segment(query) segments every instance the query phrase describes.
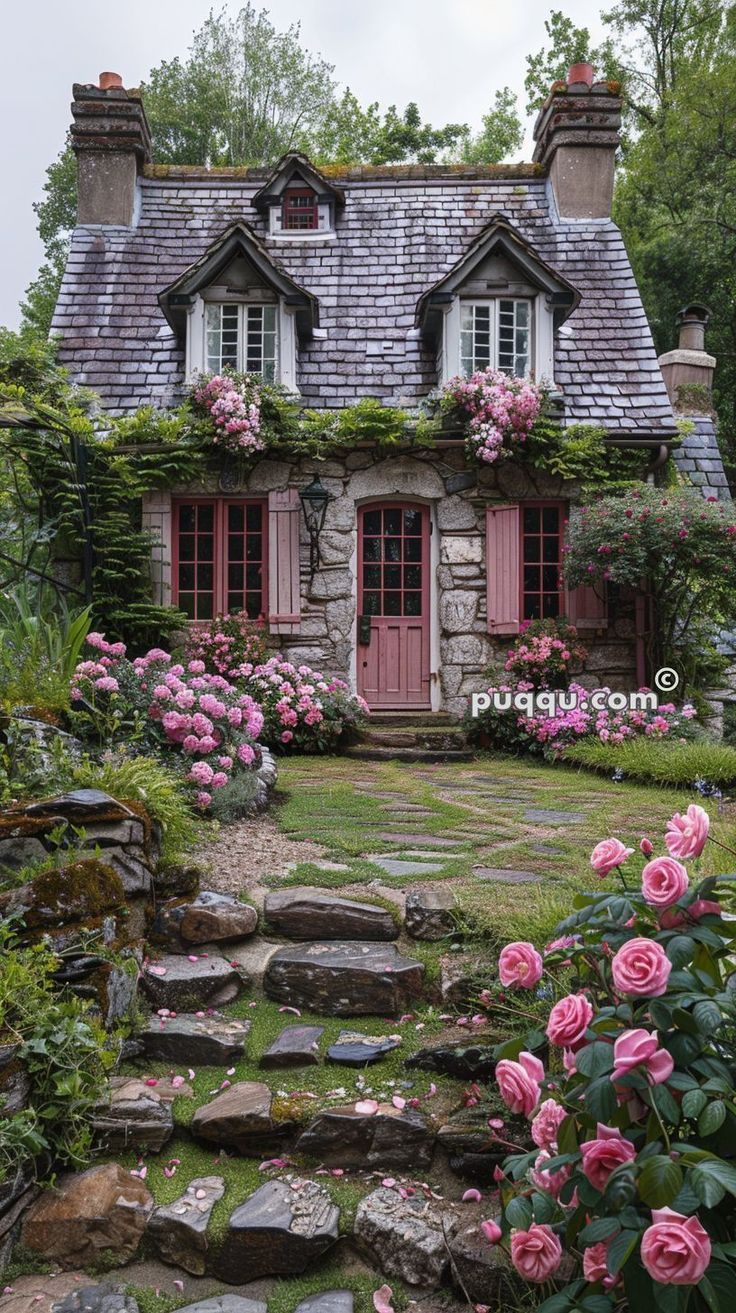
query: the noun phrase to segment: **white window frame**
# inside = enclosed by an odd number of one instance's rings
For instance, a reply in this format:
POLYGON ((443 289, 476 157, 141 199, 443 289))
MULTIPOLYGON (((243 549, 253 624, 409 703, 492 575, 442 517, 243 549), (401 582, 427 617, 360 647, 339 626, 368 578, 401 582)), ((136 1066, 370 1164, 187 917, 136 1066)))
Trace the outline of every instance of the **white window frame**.
POLYGON ((285 242, 302 242, 307 243, 333 241, 336 237, 333 218, 333 202, 318 202, 318 226, 314 229, 284 229, 282 225, 282 204, 281 199, 278 204, 269 205, 269 237, 285 242))
MULTIPOLYGON (((197 376, 208 371, 206 319, 208 305, 214 304, 237 305, 239 309, 239 326, 244 321, 247 310, 251 307, 269 305, 274 309, 276 317, 276 356, 274 380, 292 393, 297 394, 296 352, 297 340, 294 313, 283 304, 283 300, 267 303, 227 293, 225 288, 212 287, 203 294, 198 294, 188 312, 185 370, 186 381, 191 384, 197 376)), ((239 333, 238 369, 247 372, 242 365, 243 336, 241 327, 239 333)))
POLYGON ((460 302, 460 371, 466 375, 489 367, 502 370, 516 377, 530 377, 534 369, 534 305, 532 297, 499 296, 494 298, 464 299, 460 302), (502 360, 502 334, 507 327, 510 314, 512 337, 520 328, 526 333, 525 370, 520 374, 515 373, 519 355, 513 348, 511 352, 512 362, 502 360), (519 311, 522 306, 527 311, 527 325, 518 324, 519 311))
POLYGON ((554 382, 553 335, 553 319, 552 310, 543 295, 532 296, 502 295, 492 297, 455 297, 445 312, 441 346, 438 356, 438 370, 440 386, 445 385, 451 379, 463 374, 462 341, 462 322, 463 308, 471 305, 492 306, 491 323, 491 365, 497 369, 498 321, 501 301, 525 302, 529 304, 531 313, 529 370, 526 376, 537 382, 543 381, 552 386, 554 382))
POLYGON ((236 301, 208 302, 205 308, 204 367, 206 372, 220 373, 223 368, 230 367, 238 372, 261 375, 266 382, 276 382, 278 378, 278 306, 272 303, 240 303, 236 301), (226 358, 222 358, 226 336, 231 349, 226 358))

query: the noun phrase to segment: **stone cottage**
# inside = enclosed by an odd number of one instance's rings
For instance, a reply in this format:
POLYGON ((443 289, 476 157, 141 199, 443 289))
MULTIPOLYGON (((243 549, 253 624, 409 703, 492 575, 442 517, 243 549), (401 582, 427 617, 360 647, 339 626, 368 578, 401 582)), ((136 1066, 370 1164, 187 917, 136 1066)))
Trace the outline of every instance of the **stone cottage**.
MULTIPOLYGON (((610 213, 621 104, 614 86, 594 81, 582 65, 583 81, 557 84, 537 119, 533 164, 317 168, 301 155, 288 155, 272 170, 155 165, 142 99, 113 73, 74 88, 72 140, 78 163, 79 213, 53 327, 61 339, 61 361, 114 412, 177 404, 196 374, 231 367, 283 383, 309 408, 334 410, 370 397, 411 411, 451 377, 488 366, 549 383, 562 421, 602 424, 612 445, 640 448, 650 474, 660 468, 677 437, 673 401, 682 382, 709 383, 714 363, 703 348, 704 311, 696 306, 684 314, 682 346, 658 362, 629 259, 610 213)), ((265 452, 240 474, 216 465, 202 487, 173 487, 146 500, 143 519, 156 537, 155 582, 159 601, 172 602, 197 622, 237 609, 265 619, 289 658, 342 675, 376 710, 460 713, 488 665, 526 618, 567 614, 586 635, 591 680, 626 687, 641 677, 641 622, 632 599, 609 604, 589 588, 568 595, 559 580, 564 520, 577 488, 508 460, 485 466, 467 461, 461 437, 449 435, 432 446, 381 450, 367 443, 318 463, 265 452), (302 494, 315 489, 329 493, 321 532, 310 539, 302 494)), ((712 423, 705 412, 676 458, 705 494, 729 496, 712 423)))

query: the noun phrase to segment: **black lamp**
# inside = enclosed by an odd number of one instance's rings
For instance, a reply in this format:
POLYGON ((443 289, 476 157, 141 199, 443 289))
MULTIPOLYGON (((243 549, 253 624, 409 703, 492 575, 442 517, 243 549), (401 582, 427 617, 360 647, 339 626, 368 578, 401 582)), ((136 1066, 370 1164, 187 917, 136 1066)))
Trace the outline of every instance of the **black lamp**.
POLYGON ((319 476, 315 473, 312 480, 300 493, 300 497, 310 541, 310 570, 313 577, 319 563, 319 536, 323 528, 330 494, 321 483, 319 476))

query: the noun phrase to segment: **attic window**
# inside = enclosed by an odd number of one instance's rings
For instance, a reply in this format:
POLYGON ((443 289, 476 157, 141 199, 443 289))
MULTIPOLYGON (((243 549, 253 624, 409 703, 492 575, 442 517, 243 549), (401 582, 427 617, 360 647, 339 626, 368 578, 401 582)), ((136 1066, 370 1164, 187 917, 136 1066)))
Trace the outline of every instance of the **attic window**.
POLYGON ((310 188, 289 188, 284 194, 282 208, 281 225, 283 231, 316 230, 319 225, 319 214, 317 196, 310 188))
POLYGON ((464 301, 461 307, 460 336, 461 371, 467 375, 491 367, 518 378, 528 377, 531 371, 532 315, 532 302, 528 299, 499 298, 481 302, 464 301))
POLYGON ((226 367, 242 372, 261 375, 266 382, 275 382, 277 375, 278 352, 277 307, 270 304, 261 305, 229 303, 215 303, 206 305, 206 352, 205 367, 208 372, 219 373, 226 367))

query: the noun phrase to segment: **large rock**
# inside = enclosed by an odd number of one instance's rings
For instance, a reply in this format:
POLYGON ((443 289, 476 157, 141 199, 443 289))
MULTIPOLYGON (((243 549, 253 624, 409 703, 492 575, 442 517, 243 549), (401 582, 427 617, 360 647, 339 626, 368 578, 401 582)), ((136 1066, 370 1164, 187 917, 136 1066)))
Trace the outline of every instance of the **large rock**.
POLYGON ((51 1303, 50 1313, 138 1313, 138 1304, 132 1296, 126 1293, 125 1286, 104 1283, 97 1285, 88 1285, 79 1287, 51 1303))
POLYGON ((266 1085, 256 1082, 237 1082, 219 1093, 208 1103, 197 1108, 191 1123, 192 1134, 196 1137, 246 1155, 261 1156, 271 1148, 276 1148, 290 1128, 287 1123, 275 1123, 271 1116, 271 1092, 266 1085))
POLYGON ((31 881, 0 896, 0 911, 6 913, 15 912, 22 916, 26 930, 55 929, 61 925, 83 922, 88 925, 108 913, 121 910, 125 905, 125 896, 122 882, 117 872, 105 863, 95 860, 82 860, 66 866, 42 872, 31 881))
POLYGON ((194 945, 237 940, 252 935, 257 928, 258 914, 254 907, 237 901, 234 897, 204 890, 194 901, 187 903, 180 900, 162 904, 158 907, 151 931, 151 941, 163 944, 176 953, 189 953, 194 945))
POLYGON ((284 1028, 261 1057, 260 1066, 265 1069, 298 1067, 317 1064, 319 1059, 319 1042, 325 1027, 305 1025, 291 1025, 284 1028))
POLYGON ((178 1012, 194 1011, 231 1002, 239 995, 245 982, 242 973, 222 957, 214 955, 200 955, 195 962, 177 955, 166 955, 146 965, 141 979, 143 988, 156 1009, 166 1007, 178 1012))
POLYGON ((168 1061, 195 1066, 229 1066, 244 1056, 246 1043, 251 1023, 227 1017, 213 1017, 182 1014, 170 1019, 152 1015, 138 1037, 147 1058, 156 1061, 168 1061))
POLYGON ((348 942, 323 942, 283 948, 269 959, 264 979, 264 989, 268 996, 282 1003, 336 1016, 373 1015, 393 1016, 402 1014, 421 996, 424 968, 419 962, 403 957, 394 946, 348 942))
POLYGON ((400 1111, 389 1104, 380 1104, 375 1114, 359 1113, 353 1106, 326 1110, 317 1115, 297 1141, 296 1150, 312 1157, 329 1167, 390 1168, 426 1168, 431 1161, 434 1137, 424 1117, 414 1111, 400 1111))
POLYGON ((228 1293, 214 1296, 179 1309, 177 1313, 267 1313, 267 1306, 264 1302, 228 1293))
POLYGON ((301 1274, 336 1242, 338 1235, 339 1211, 321 1185, 311 1181, 291 1182, 274 1180, 265 1184, 232 1213, 224 1244, 213 1266, 215 1275, 229 1283, 238 1284, 268 1276, 301 1274))
POLYGON ((120 1151, 132 1148, 159 1151, 173 1133, 173 1116, 170 1102, 161 1098, 160 1094, 140 1080, 130 1079, 112 1085, 107 1099, 95 1107, 92 1114, 92 1126, 97 1147, 110 1151, 120 1151))
POLYGON ((406 1060, 405 1067, 431 1071, 450 1076, 460 1080, 479 1080, 483 1081, 491 1079, 495 1071, 495 1063, 492 1046, 475 1043, 444 1045, 420 1050, 406 1060))
POLYGON ((57 1186, 43 1194, 31 1207, 25 1217, 22 1229, 22 1243, 25 1248, 66 1269, 97 1263, 104 1251, 118 1262, 125 1263, 137 1252, 153 1203, 152 1198, 143 1181, 133 1177, 117 1164, 104 1164, 92 1168, 85 1172, 62 1177, 57 1186))
POLYGON ((454 1219, 443 1203, 429 1199, 419 1193, 404 1200, 396 1190, 382 1187, 363 1198, 358 1207, 354 1227, 354 1235, 359 1244, 368 1251, 379 1270, 387 1275, 398 1277, 410 1285, 435 1288, 442 1282, 449 1265, 446 1238, 453 1231, 454 1219))
POLYGON ((401 1035, 382 1036, 370 1035, 351 1030, 345 1030, 340 1032, 336 1040, 327 1050, 327 1060, 349 1067, 363 1067, 378 1062, 401 1045, 401 1035))
POLYGON ((391 941, 398 937, 398 928, 390 911, 378 905, 335 897, 315 888, 290 888, 266 894, 264 906, 264 914, 270 926, 276 933, 295 940, 338 940, 391 941))
MULTIPOLYGON (((497 1112, 487 1105, 458 1109, 438 1131, 437 1142, 447 1155, 450 1169, 460 1176, 487 1186, 492 1184, 494 1168, 502 1163, 508 1152, 506 1144, 499 1144, 488 1124, 489 1118, 497 1112)), ((528 1123, 506 1113, 503 1119, 506 1123, 502 1138, 523 1146, 529 1137, 528 1123)))
POLYGON ((418 940, 435 941, 448 937, 456 930, 455 915, 456 899, 453 889, 432 886, 409 891, 406 896, 405 915, 405 927, 408 934, 418 940))
POLYGON ((208 1246, 207 1230, 214 1205, 223 1197, 225 1186, 222 1177, 209 1176, 193 1179, 182 1196, 171 1204, 155 1208, 150 1218, 147 1234, 161 1259, 183 1269, 193 1275, 200 1276, 205 1273, 208 1246))
POLYGON ((501 1298, 508 1286, 510 1267, 508 1260, 499 1246, 489 1244, 476 1223, 459 1227, 448 1241, 452 1259, 451 1274, 465 1295, 472 1300, 476 1300, 494 1308, 502 1308, 501 1298))
POLYGON ((354 1298, 352 1292, 344 1290, 335 1290, 322 1292, 308 1297, 299 1303, 293 1313, 353 1313, 354 1305, 354 1298))
POLYGON ((90 788, 75 790, 44 800, 30 804, 25 807, 25 814, 35 817, 62 817, 79 826, 96 821, 115 821, 129 819, 138 819, 135 812, 103 791, 90 788))

